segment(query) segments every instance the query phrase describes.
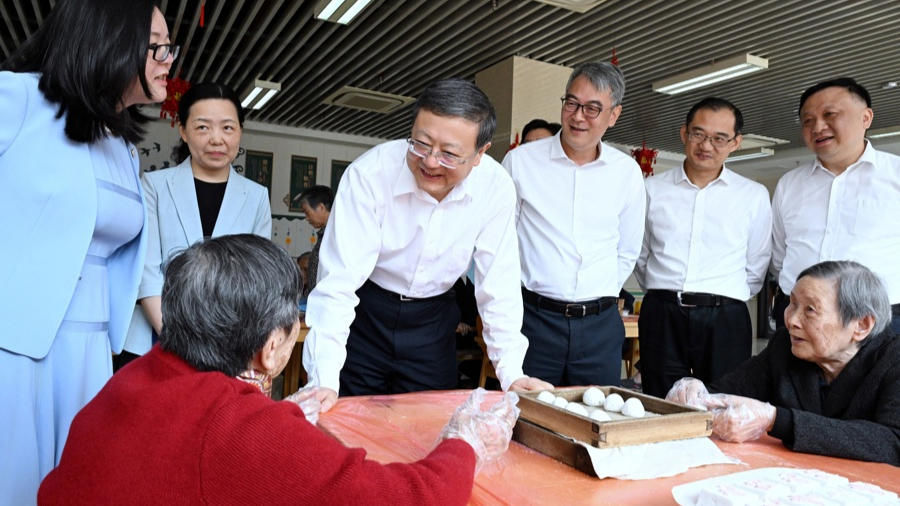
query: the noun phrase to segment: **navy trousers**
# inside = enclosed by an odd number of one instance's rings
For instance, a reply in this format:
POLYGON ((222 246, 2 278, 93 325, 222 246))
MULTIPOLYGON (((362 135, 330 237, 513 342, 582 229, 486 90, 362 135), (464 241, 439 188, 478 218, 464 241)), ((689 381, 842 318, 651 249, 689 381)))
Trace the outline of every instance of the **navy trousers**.
POLYGON ((460 313, 452 290, 443 295, 423 300, 402 301, 396 295, 379 287, 368 280, 357 292, 360 301, 356 309, 356 317, 351 326, 347 344, 347 358, 340 374, 340 396, 392 394, 431 390, 455 389, 457 384, 456 340, 455 330, 460 320, 460 313))

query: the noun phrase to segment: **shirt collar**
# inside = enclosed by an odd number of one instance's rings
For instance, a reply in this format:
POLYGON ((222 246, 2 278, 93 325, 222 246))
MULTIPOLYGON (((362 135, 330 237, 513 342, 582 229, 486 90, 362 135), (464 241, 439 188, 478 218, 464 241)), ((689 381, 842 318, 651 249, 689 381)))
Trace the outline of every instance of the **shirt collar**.
MULTIPOLYGON (((870 163, 873 167, 876 166, 877 152, 870 141, 866 139, 866 146, 863 153, 858 160, 849 166, 842 174, 846 173, 854 169, 864 163, 870 163)), ((816 157, 815 162, 807 175, 811 175, 818 169, 826 172, 834 177, 838 177, 823 166, 820 160, 816 157)))
MULTIPOLYGON (((709 183, 710 185, 715 184, 720 181, 723 184, 729 185, 733 179, 732 172, 723 165, 723 167, 718 177, 709 183)), ((685 183, 697 187, 688 178, 684 169, 684 165, 681 166, 674 170, 680 171, 676 175, 675 184, 684 182, 685 183)))
MULTIPOLYGON (((550 144, 550 159, 561 160, 567 160, 575 166, 575 162, 572 161, 565 152, 562 146, 561 136, 561 132, 559 132, 554 136, 554 140, 548 144, 550 144)), ((599 144, 600 148, 600 157, 581 166, 582 167, 597 163, 608 164, 610 160, 612 148, 601 141, 599 144)))

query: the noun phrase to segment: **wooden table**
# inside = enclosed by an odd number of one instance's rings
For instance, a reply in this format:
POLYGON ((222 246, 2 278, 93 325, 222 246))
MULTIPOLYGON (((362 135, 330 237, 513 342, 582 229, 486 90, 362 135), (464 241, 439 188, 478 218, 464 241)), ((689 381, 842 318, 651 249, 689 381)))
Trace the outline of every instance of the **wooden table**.
MULTIPOLYGON (((671 490, 674 486, 702 479, 765 467, 789 467, 814 468, 844 476, 852 480, 873 483, 885 489, 900 493, 900 467, 802 454, 785 449, 778 440, 765 436, 760 441, 735 445, 713 438, 724 454, 742 461, 742 465, 714 465, 695 468, 674 477, 640 481, 600 480, 588 476, 515 442, 497 465, 487 467, 477 476, 470 504, 477 505, 499 504, 520 505, 564 504, 569 505, 675 505, 671 490)), ((321 415, 318 427, 348 446, 366 448, 369 458, 381 462, 410 462, 422 458, 429 452, 442 428, 456 407, 466 399, 470 391, 451 391, 382 396, 343 398, 328 412, 321 415)), ((493 404, 499 396, 499 392, 489 392, 488 399, 493 404)))
POLYGON ((289 361, 284 370, 283 397, 285 398, 297 391, 301 384, 306 384, 306 375, 302 365, 302 350, 305 339, 309 332, 309 327, 306 325, 305 320, 301 320, 301 329, 299 333, 289 361))

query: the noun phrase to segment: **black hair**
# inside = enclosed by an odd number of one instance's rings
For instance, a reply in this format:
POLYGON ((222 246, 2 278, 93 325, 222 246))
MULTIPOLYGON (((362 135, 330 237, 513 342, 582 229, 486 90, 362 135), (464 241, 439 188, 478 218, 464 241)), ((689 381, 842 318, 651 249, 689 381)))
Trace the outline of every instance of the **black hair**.
POLYGON ((154 0, 60 0, 37 31, 29 38, 0 66, 2 70, 40 73, 39 88, 47 100, 59 106, 57 117, 65 117, 65 132, 68 138, 79 143, 93 143, 107 136, 107 129, 133 144, 141 143, 145 131, 143 125, 150 119, 140 113, 136 105, 121 110, 123 100, 137 79, 147 98, 153 97, 145 76, 152 19, 155 6, 154 0))
MULTIPOLYGON (((178 105, 178 121, 181 126, 185 127, 189 118, 191 107, 196 103, 203 100, 214 99, 228 100, 236 107, 239 125, 243 129, 245 117, 245 111, 237 94, 231 88, 218 83, 206 82, 193 85, 182 95, 178 105)), ((182 139, 173 148, 171 158, 176 164, 180 164, 190 156, 190 148, 182 139)))
POLYGON ((712 97, 706 97, 694 105, 689 111, 686 116, 685 125, 689 126, 693 120, 697 111, 704 109, 715 111, 726 109, 731 111, 735 117, 734 130, 735 136, 742 134, 743 122, 743 117, 741 111, 731 102, 722 98, 712 97))
POLYGON ((436 81, 428 85, 413 105, 412 118, 414 123, 420 110, 426 110, 439 116, 448 117, 458 117, 479 125, 479 130, 476 141, 476 150, 480 149, 492 140, 496 127, 496 113, 490 101, 483 91, 472 83, 459 78, 452 78, 436 81))
POLYGON ((305 201, 309 206, 310 208, 315 209, 321 204, 325 206, 326 210, 330 212, 331 210, 334 199, 334 193, 330 187, 322 185, 316 185, 303 190, 297 199, 301 205, 305 201))
POLYGON ((851 94, 863 100, 868 108, 872 108, 872 102, 871 97, 867 89, 863 86, 857 83, 853 78, 846 77, 837 78, 821 82, 805 90, 800 99, 800 103, 798 109, 798 115, 804 104, 813 94, 830 87, 839 87, 847 89, 851 94))
POLYGON ((559 132, 562 126, 558 123, 551 123, 541 119, 533 119, 524 126, 522 132, 522 142, 524 143, 528 133, 534 130, 540 129, 544 129, 548 131, 553 135, 559 132))
POLYGON ((163 349, 177 355, 199 371, 218 371, 230 376, 236 376, 247 369, 254 355, 262 349, 272 332, 279 329, 289 332, 298 320, 301 286, 299 269, 286 251, 268 240, 252 234, 236 234, 202 240, 173 257, 166 265, 162 299, 163 327, 159 342, 163 349))

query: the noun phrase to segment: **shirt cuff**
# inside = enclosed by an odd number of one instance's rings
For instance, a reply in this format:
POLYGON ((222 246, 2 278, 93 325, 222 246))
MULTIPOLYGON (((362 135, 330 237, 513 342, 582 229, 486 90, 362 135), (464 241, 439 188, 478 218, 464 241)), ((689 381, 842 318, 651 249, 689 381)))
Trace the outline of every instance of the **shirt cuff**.
POLYGON ((504 392, 508 391, 512 383, 521 378, 526 377, 521 367, 517 368, 503 368, 496 371, 498 379, 504 392))
POLYGON ((776 407, 776 416, 772 430, 768 433, 773 437, 780 439, 786 447, 791 448, 794 443, 794 421, 793 412, 789 409, 781 407, 776 407))

